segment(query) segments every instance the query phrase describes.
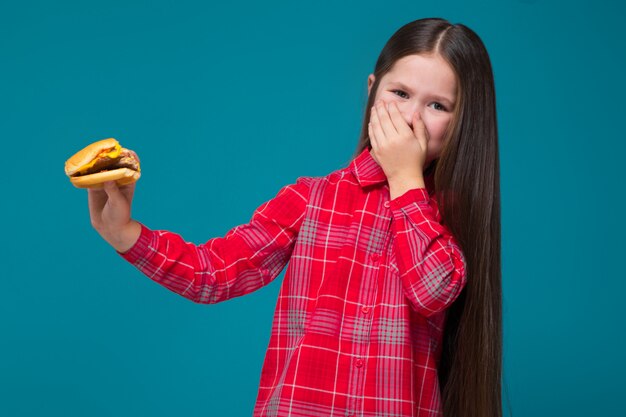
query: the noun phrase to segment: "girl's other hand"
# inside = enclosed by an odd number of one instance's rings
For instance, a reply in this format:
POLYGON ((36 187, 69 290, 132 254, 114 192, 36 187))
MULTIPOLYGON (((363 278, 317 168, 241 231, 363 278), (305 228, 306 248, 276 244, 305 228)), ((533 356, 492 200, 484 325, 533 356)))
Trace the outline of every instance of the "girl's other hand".
POLYGON ((390 182, 397 179, 418 178, 423 178, 423 170, 427 154, 428 133, 418 111, 413 115, 413 129, 406 123, 395 102, 389 103, 387 111, 387 104, 380 99, 372 108, 368 130, 374 158, 381 166, 390 182))

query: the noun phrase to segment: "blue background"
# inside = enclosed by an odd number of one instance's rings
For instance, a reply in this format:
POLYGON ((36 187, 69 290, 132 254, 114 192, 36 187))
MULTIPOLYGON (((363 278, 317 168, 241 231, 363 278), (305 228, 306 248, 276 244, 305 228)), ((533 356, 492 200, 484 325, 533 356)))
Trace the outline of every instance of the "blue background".
POLYGON ((503 249, 505 405, 516 417, 624 415, 622 375, 626 372, 623 312, 624 274, 624 158, 626 147, 622 127, 625 111, 623 25, 626 10, 616 1, 366 1, 228 2, 219 6, 199 1, 4 1, 0 7, 0 111, 3 152, 0 317, 0 416, 246 416, 252 413, 276 300, 284 274, 259 291, 216 305, 197 305, 152 282, 120 257, 90 226, 86 191, 71 187, 62 165, 71 154, 93 141, 113 136, 140 155, 143 166, 133 205, 133 217, 150 227, 178 232, 188 241, 203 242, 249 220, 253 210, 299 176, 321 176, 347 165, 355 148, 367 95, 366 79, 387 39, 402 25, 418 18, 438 16, 471 27, 485 41, 495 72, 500 137, 503 249))

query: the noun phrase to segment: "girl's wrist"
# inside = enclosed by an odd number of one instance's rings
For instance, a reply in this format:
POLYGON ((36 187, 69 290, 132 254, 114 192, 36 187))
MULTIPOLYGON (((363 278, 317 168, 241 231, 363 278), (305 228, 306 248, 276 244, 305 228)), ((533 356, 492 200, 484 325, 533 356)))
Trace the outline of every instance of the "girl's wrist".
POLYGON ((389 180, 390 200, 392 200, 402 195, 408 191, 412 189, 419 188, 426 188, 423 176, 416 176, 409 178, 397 178, 389 180))
POLYGON ((125 226, 118 231, 104 238, 117 252, 124 253, 131 249, 137 241, 141 233, 141 225, 137 222, 131 219, 125 226))

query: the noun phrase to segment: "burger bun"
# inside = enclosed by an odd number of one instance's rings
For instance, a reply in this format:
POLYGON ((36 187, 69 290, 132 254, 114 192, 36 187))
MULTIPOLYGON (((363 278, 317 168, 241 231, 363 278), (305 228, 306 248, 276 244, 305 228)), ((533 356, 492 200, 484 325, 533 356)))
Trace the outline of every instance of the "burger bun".
POLYGON ((141 172, 126 168, 119 168, 112 170, 106 171, 75 177, 70 177, 70 180, 73 185, 78 188, 87 188, 98 189, 103 188, 103 183, 107 181, 115 181, 118 186, 126 185, 137 181, 141 175, 141 172))
POLYGON ((65 172, 67 176, 72 176, 84 165, 96 158, 99 153, 104 150, 110 149, 119 144, 117 140, 113 138, 108 138, 90 144, 73 155, 65 162, 65 172))

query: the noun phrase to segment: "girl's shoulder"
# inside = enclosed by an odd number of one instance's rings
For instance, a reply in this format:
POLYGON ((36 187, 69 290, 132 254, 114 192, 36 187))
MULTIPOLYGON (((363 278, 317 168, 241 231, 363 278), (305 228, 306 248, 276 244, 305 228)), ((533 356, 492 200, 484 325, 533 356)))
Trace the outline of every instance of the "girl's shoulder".
POLYGON ((327 173, 328 174, 313 176, 302 176, 298 177, 297 181, 306 184, 311 187, 321 187, 329 185, 337 184, 341 181, 350 180, 354 179, 352 167, 353 163, 351 160, 347 165, 327 173))

